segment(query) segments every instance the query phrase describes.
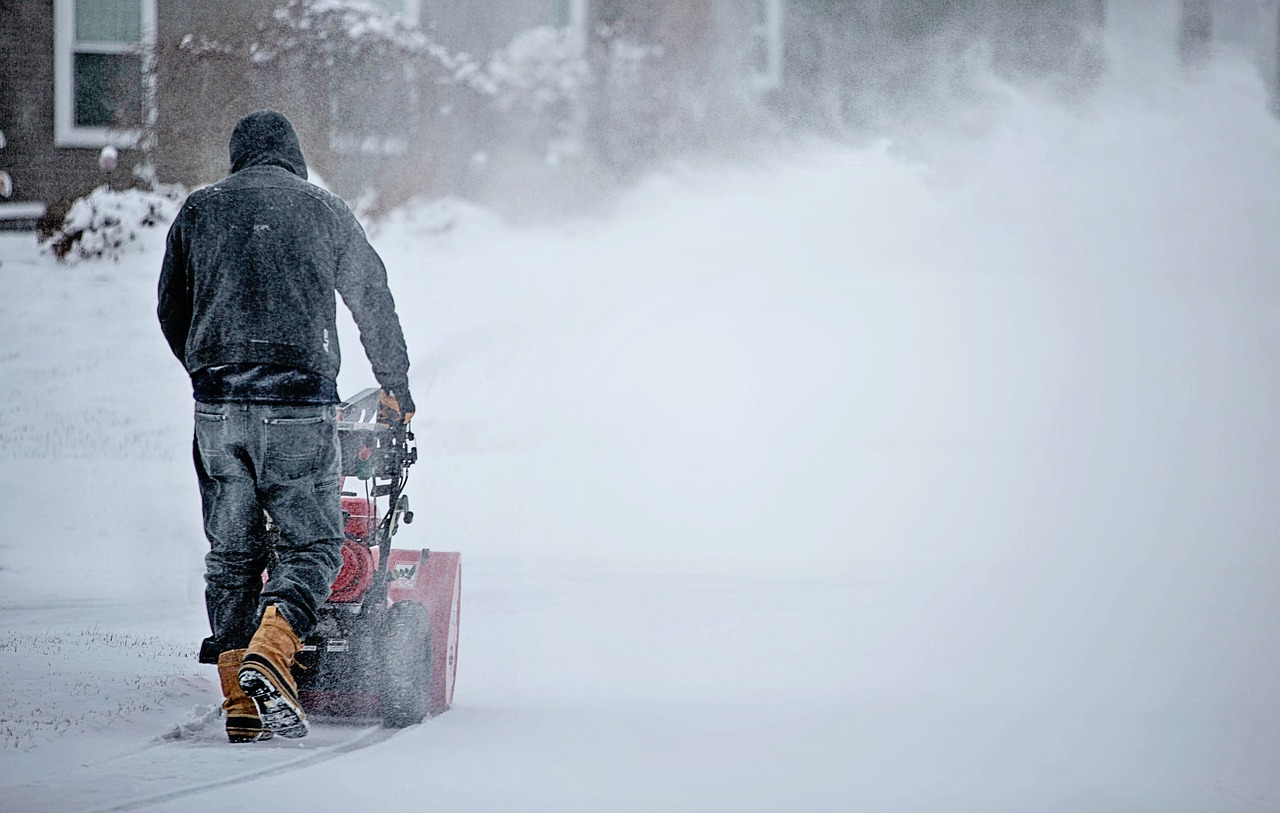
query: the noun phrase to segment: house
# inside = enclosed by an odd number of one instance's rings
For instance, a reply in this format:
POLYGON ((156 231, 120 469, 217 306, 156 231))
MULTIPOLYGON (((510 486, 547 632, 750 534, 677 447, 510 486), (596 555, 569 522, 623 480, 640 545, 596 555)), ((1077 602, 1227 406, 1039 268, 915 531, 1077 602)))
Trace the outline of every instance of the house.
MULTIPOLYGON (((240 42, 272 19, 275 4, 238 0, 209 4, 184 3, 179 0, 18 0, 4 4, 0 27, 0 121, 0 228, 29 227, 42 218, 55 223, 73 200, 101 183, 130 186, 132 167, 153 162, 163 179, 195 183, 211 181, 225 171, 226 138, 236 117, 245 111, 270 104, 296 116, 308 145, 322 143, 334 153, 360 153, 363 143, 347 144, 341 126, 327 127, 332 99, 318 98, 352 89, 307 87, 315 65, 295 65, 295 81, 281 81, 264 70, 227 74, 234 61, 215 46, 201 52, 204 43, 240 42), (117 163, 100 163, 101 151, 109 145, 119 151, 117 163), (191 77, 179 75, 194 64, 200 66, 191 77), (168 59, 179 67, 167 71, 168 59)), ((582 25, 583 0, 515 0, 507 5, 519 11, 503 22, 519 24, 582 25)), ((377 4, 415 24, 435 9, 429 0, 379 0, 377 4)), ((457 33, 479 44, 502 34, 495 18, 487 30, 458 28, 457 33)), ((385 120, 397 119, 396 109, 374 111, 385 120)), ((440 19, 456 26, 457 13, 440 19)), ((394 144, 382 151, 396 153, 394 144)))
MULTIPOLYGON (((128 187, 135 165, 153 166, 161 180, 196 184, 214 181, 225 172, 227 133, 240 114, 267 105, 294 119, 315 172, 350 200, 370 188, 385 191, 388 204, 411 193, 472 191, 478 163, 523 150, 554 170, 562 159, 583 156, 623 172, 639 172, 663 157, 750 135, 766 110, 803 128, 875 126, 872 114, 885 98, 906 104, 932 68, 945 67, 971 41, 986 42, 996 63, 1015 74, 1087 69, 1110 3, 1142 3, 1146 0, 808 0, 524 0, 474 4, 445 0, 355 0, 312 6, 308 0, 185 2, 179 0, 13 0, 0 17, 0 202, 0 228, 56 224, 72 200, 103 183, 128 187), (532 77, 509 78, 505 91, 484 75, 497 52, 534 62, 532 77), (523 112, 493 102, 504 93, 529 95, 523 112), (569 69, 590 79, 566 90, 569 69), (119 162, 100 160, 107 145, 119 150, 119 162), (315 35, 321 25, 334 26, 328 40, 315 35), (560 32, 551 38, 525 36, 532 31, 560 32)), ((1220 0, 1183 0, 1185 37, 1245 37, 1275 75, 1276 0, 1220 0)))
MULTIPOLYGON (((0 27, 0 46, 7 57, 0 66, 0 169, 6 173, 0 187, 0 226, 28 227, 41 218, 55 224, 72 200, 103 183, 131 186, 133 166, 153 164, 162 179, 192 184, 214 180, 225 171, 226 137, 234 121, 242 112, 264 106, 278 107, 293 118, 320 173, 341 193, 355 195, 359 183, 407 172, 439 176, 440 153, 475 141, 474 133, 457 134, 460 125, 440 120, 456 107, 435 84, 406 82, 394 51, 380 60, 360 54, 327 54, 324 61, 289 52, 273 60, 246 59, 235 49, 252 47, 260 29, 272 25, 277 9, 304 5, 297 0, 272 4, 241 0, 202 5, 171 0, 20 0, 6 4, 0 27), (104 146, 120 152, 116 164, 100 162, 104 146)), ((574 33, 586 54, 590 40, 608 30, 661 39, 666 60, 709 39, 711 0, 639 3, 616 0, 510 0, 502 4, 461 4, 444 0, 369 0, 356 8, 377 6, 407 26, 419 26, 451 53, 471 53, 479 64, 523 30, 543 25, 574 33)), ((777 10, 782 0, 767 0, 762 6, 777 10)), ((777 73, 776 47, 774 61, 761 70, 777 73)))
POLYGON ((0 129, 5 137, 0 166, 11 180, 6 200, 0 202, 0 224, 28 226, 45 215, 49 202, 74 196, 107 179, 98 162, 100 149, 109 144, 127 149, 136 145, 140 136, 145 100, 140 52, 155 29, 156 0, 135 0, 76 4, 73 0, 7 2, 0 24, 0 51, 6 55, 0 74, 0 129))

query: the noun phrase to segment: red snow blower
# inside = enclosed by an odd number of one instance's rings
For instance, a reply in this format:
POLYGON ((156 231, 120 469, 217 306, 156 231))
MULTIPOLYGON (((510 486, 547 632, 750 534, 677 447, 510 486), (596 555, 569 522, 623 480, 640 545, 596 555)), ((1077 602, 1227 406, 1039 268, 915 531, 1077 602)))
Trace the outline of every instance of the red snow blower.
POLYGON ((414 518, 403 490, 418 453, 412 432, 377 422, 379 390, 371 387, 339 406, 338 428, 341 448, 342 502, 345 524, 342 565, 314 632, 307 637, 295 671, 301 701, 310 715, 380 719, 387 727, 405 727, 442 712, 451 705, 456 674, 461 572, 460 553, 391 548, 391 538, 414 518))

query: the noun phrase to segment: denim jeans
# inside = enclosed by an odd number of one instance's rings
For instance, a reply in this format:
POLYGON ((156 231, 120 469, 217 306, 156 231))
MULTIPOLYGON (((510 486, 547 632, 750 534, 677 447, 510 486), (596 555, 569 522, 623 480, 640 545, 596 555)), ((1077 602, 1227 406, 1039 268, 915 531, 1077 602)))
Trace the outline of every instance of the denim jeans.
POLYGON ((340 565, 343 528, 339 491, 340 470, 336 406, 296 406, 195 403, 195 465, 201 493, 205 532, 211 547, 206 557, 206 603, 212 635, 202 645, 201 660, 247 646, 267 605, 274 604, 299 637, 305 637, 316 624, 318 607, 326 601, 340 565), (262 572, 269 569, 269 577, 264 586, 262 572), (269 532, 264 510, 275 530, 269 532))

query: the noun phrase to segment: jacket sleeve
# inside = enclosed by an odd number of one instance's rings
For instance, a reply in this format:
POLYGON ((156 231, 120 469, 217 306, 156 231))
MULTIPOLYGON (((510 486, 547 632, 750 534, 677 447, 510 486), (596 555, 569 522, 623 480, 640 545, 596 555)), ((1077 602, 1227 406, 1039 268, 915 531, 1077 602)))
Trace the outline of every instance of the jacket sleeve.
POLYGON ((190 329, 192 316, 192 307, 187 265, 180 226, 181 213, 169 230, 159 283, 157 313, 163 333, 177 359, 185 365, 185 347, 190 329))
POLYGON ((368 242, 363 230, 353 217, 351 221, 351 236, 341 256, 336 279, 337 290, 352 314, 360 334, 360 339, 379 385, 385 390, 401 393, 407 389, 409 363, 406 345, 393 298, 388 286, 385 267, 379 256, 368 242))

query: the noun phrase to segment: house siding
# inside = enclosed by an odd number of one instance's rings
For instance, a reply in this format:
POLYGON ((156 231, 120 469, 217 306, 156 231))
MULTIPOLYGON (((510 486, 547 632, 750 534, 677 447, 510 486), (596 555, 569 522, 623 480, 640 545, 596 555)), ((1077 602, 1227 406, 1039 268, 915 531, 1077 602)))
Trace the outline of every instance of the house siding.
POLYGON ((229 172, 228 139, 236 121, 244 114, 266 107, 276 108, 292 119, 306 148, 316 135, 305 128, 307 117, 299 115, 300 94, 265 83, 262 71, 245 70, 243 63, 212 53, 194 56, 180 47, 184 37, 191 34, 214 42, 239 43, 255 31, 272 10, 267 5, 238 2, 195 4, 179 0, 159 0, 157 8, 159 23, 156 40, 157 78, 156 144, 153 157, 159 177, 193 186, 215 182, 229 172))
POLYGON ((309 170, 339 194, 349 198, 358 195, 370 180, 403 173, 403 160, 396 157, 337 154, 330 144, 334 124, 330 106, 330 91, 337 77, 322 60, 308 64, 302 54, 286 54, 273 61, 247 65, 241 57, 208 52, 196 55, 180 45, 187 35, 243 47, 272 13, 271 6, 224 3, 198 7, 180 0, 160 0, 158 7, 161 22, 156 42, 158 71, 156 92, 158 101, 156 128, 157 140, 153 158, 160 177, 193 186, 217 181, 229 172, 228 140, 237 119, 250 112, 270 106, 288 116, 298 133, 309 170))

